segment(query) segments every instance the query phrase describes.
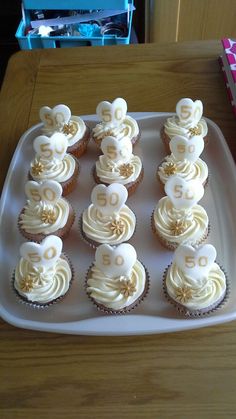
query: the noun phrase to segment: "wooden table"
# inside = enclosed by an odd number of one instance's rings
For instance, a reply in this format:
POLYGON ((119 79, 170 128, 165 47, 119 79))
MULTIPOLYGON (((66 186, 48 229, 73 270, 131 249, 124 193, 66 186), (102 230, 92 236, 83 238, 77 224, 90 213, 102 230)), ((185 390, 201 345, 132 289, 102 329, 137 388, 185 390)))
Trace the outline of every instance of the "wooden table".
MULTIPOLYGON (((18 329, 0 320, 1 337, 0 342, 1 377, 0 384, 0 416, 5 419, 32 418, 108 418, 235 418, 236 399, 235 394, 236 370, 236 322, 194 331, 158 335, 125 337, 89 337, 53 334, 18 329)), ((1 186, 4 180, 10 160, 20 136, 26 129, 39 121, 38 113, 40 106, 67 103, 75 114, 91 114, 100 100, 111 100, 118 96, 127 98, 129 111, 174 111, 176 102, 182 97, 200 98, 204 104, 204 115, 215 121, 220 127, 235 158, 236 154, 235 140, 236 125, 217 60, 221 50, 220 42, 216 41, 158 45, 157 44, 111 47, 99 47, 32 51, 16 53, 9 62, 2 88, 0 102, 0 127, 1 137, 0 148, 1 186)))

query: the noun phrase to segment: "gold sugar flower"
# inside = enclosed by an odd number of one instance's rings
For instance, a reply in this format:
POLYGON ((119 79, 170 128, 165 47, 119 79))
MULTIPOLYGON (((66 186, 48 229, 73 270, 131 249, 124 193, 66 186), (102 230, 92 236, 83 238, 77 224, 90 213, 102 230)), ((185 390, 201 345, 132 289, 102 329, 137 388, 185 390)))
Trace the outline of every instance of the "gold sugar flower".
POLYGON ((20 281, 20 289, 24 292, 30 292, 33 288, 33 279, 29 276, 31 275, 28 275, 20 281))
POLYGON ((35 162, 32 166, 31 170, 33 175, 35 176, 39 175, 43 172, 44 168, 44 165, 40 162, 35 162))
POLYGON ((175 236, 177 236, 185 232, 186 229, 188 228, 189 224, 187 221, 183 220, 177 220, 171 224, 170 229, 171 233, 175 236))
POLYGON ((71 134, 69 135, 74 135, 76 133, 76 129, 73 123, 67 123, 69 124, 64 124, 62 131, 62 132, 67 135, 71 134))
POLYGON ((49 209, 47 210, 42 210, 41 215, 41 221, 45 223, 51 224, 55 223, 57 217, 56 216, 55 210, 53 209, 49 209))
POLYGON ((132 296, 136 291, 136 287, 132 280, 128 279, 122 279, 120 282, 120 290, 121 294, 122 294, 126 297, 132 296))
POLYGON ((190 137, 192 137, 196 135, 200 135, 201 134, 201 130, 200 127, 196 126, 197 127, 189 128, 190 137))
POLYGON ((192 297, 192 292, 191 288, 190 288, 186 286, 182 286, 184 287, 179 287, 177 288, 175 293, 176 299, 180 301, 181 303, 185 303, 189 301, 192 297))
POLYGON ((110 230, 118 236, 119 236, 123 233, 124 229, 125 226, 123 221, 121 220, 115 220, 111 222, 109 228, 110 226, 110 230))
POLYGON ((175 164, 171 162, 169 163, 167 163, 164 168, 164 173, 168 176, 172 175, 177 173, 177 168, 175 164))
POLYGON ((129 163, 125 164, 122 164, 119 168, 120 175, 125 177, 126 178, 130 177, 133 174, 134 170, 133 166, 129 163))

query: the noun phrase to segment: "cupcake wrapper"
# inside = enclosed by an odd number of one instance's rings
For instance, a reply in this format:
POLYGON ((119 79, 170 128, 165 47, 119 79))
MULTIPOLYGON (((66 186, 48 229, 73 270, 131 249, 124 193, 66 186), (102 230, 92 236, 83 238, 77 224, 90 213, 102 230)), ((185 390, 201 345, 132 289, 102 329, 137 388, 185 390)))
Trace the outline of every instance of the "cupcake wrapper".
POLYGON ((85 243, 91 247, 91 248, 95 249, 102 243, 98 243, 88 238, 87 237, 83 231, 82 226, 82 213, 81 216, 80 215, 78 224, 79 230, 79 232, 80 236, 84 243, 85 243))
POLYGON ((166 134, 164 130, 164 125, 161 129, 160 134, 163 144, 165 148, 165 150, 169 155, 170 151, 170 146, 169 148, 170 139, 167 134, 166 134))
MULTIPOLYGON (((124 185, 126 188, 128 192, 128 196, 130 197, 136 190, 139 185, 142 181, 144 176, 144 170, 142 166, 142 169, 140 173, 138 178, 134 181, 124 185)), ((92 171, 91 171, 93 178, 97 184, 103 184, 107 186, 108 186, 111 184, 100 181, 100 178, 97 176, 96 171, 96 166, 95 164, 92 168, 92 171)), ((118 180, 117 183, 119 183, 118 180)))
POLYGON ((71 178, 65 182, 62 182, 61 185, 63 189, 63 191, 62 196, 64 197, 71 193, 76 187, 77 185, 77 179, 79 175, 80 171, 80 167, 79 163, 75 157, 74 158, 76 163, 75 170, 73 176, 71 176, 71 178))
POLYGON ((119 310, 110 309, 103 305, 96 302, 87 291, 87 283, 89 274, 91 270, 94 265, 92 264, 89 268, 86 275, 84 288, 85 286, 85 291, 88 297, 96 307, 98 310, 106 314, 113 315, 121 315, 129 313, 131 311, 137 307, 144 299, 148 294, 149 293, 150 285, 150 277, 147 269, 145 265, 142 263, 143 266, 145 270, 146 275, 146 279, 145 286, 143 293, 130 305, 126 307, 119 310))
POLYGON ((29 233, 25 231, 22 227, 20 223, 20 219, 21 215, 24 211, 24 208, 21 212, 18 218, 18 229, 22 236, 28 240, 38 243, 40 243, 43 239, 52 234, 59 237, 63 239, 67 238, 69 234, 75 220, 75 212, 71 204, 67 201, 69 204, 70 209, 69 210, 69 216, 66 225, 58 230, 55 231, 48 234, 38 233, 29 233))
POLYGON ((72 283, 74 280, 74 269, 70 259, 65 253, 61 253, 61 258, 64 258, 68 263, 70 267, 71 271, 71 279, 69 285, 69 287, 65 294, 64 294, 49 302, 45 303, 39 303, 32 301, 26 299, 25 297, 21 296, 14 286, 15 276, 15 270, 13 273, 11 281, 11 286, 14 293, 17 298, 18 302, 24 305, 26 305, 32 308, 40 310, 51 307, 53 305, 63 300, 66 296, 70 290, 72 283))
POLYGON ((86 127, 86 130, 83 138, 81 138, 78 142, 67 148, 67 152, 71 154, 75 157, 78 158, 80 157, 86 152, 87 148, 90 138, 91 132, 90 134, 90 129, 87 125, 86 127))
POLYGON ((210 233, 210 223, 209 223, 207 228, 201 238, 196 241, 197 242, 193 242, 187 241, 189 242, 184 241, 181 243, 175 242, 171 242, 162 237, 157 230, 155 226, 154 219, 154 209, 151 216, 151 228, 153 232, 157 237, 161 245, 169 250, 173 251, 181 244, 186 244, 190 245, 194 247, 198 247, 199 245, 205 241, 210 233))
POLYGON ((141 137, 141 132, 139 128, 139 132, 137 136, 132 137, 131 141, 133 146, 135 146, 139 141, 141 137))
POLYGON ((219 265, 221 270, 224 272, 226 280, 226 289, 225 293, 220 299, 210 306, 206 307, 205 309, 193 310, 189 309, 181 304, 181 303, 176 302, 174 299, 169 296, 166 286, 166 277, 168 270, 171 265, 168 265, 164 272, 163 277, 163 290, 165 297, 170 304, 176 308, 179 313, 180 314, 187 318, 201 318, 209 315, 215 312, 226 304, 229 298, 230 292, 230 284, 226 273, 224 269, 219 265))

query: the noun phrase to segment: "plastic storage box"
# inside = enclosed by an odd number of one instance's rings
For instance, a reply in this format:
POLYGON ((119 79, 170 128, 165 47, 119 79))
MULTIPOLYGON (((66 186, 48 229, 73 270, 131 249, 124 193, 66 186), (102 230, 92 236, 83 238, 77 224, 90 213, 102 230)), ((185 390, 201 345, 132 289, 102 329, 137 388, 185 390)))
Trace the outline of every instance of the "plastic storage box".
POLYGON ((100 45, 129 44, 132 21, 132 9, 130 12, 130 6, 133 5, 133 0, 51 0, 23 0, 23 17, 17 29, 16 36, 21 49, 49 48, 64 47, 70 47, 91 45, 93 46, 100 45), (96 33, 96 36, 83 36, 79 35, 67 36, 43 36, 33 33, 28 33, 28 29, 30 26, 30 11, 35 10, 89 10, 87 9, 96 10, 124 10, 124 13, 117 15, 115 18, 118 23, 127 25, 127 30, 124 36, 119 36, 116 34, 108 34, 96 33), (129 18, 127 23, 128 16, 129 18))

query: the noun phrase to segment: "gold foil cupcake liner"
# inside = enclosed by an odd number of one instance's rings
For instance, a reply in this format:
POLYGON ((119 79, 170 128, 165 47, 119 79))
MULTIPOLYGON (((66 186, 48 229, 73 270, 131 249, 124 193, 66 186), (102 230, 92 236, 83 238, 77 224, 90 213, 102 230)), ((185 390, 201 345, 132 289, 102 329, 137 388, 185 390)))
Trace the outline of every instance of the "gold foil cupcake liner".
POLYGON ((13 273, 11 280, 11 284, 12 290, 14 293, 17 299, 20 304, 25 305, 34 309, 37 309, 41 311, 41 310, 46 309, 61 301, 66 297, 70 290, 72 283, 74 280, 74 269, 71 261, 67 254, 63 253, 62 252, 61 257, 61 258, 65 259, 68 263, 70 267, 71 273, 71 279, 70 281, 68 290, 62 295, 53 300, 46 303, 38 303, 34 301, 28 300, 18 292, 14 286, 15 278, 15 270, 13 273))
POLYGON ((193 243, 191 243, 188 241, 184 241, 180 243, 176 242, 171 242, 163 238, 158 232, 155 226, 154 219, 154 214, 155 210, 153 210, 151 217, 151 229, 158 239, 161 245, 167 249, 172 251, 176 250, 179 245, 181 244, 185 244, 190 245, 194 247, 197 247, 203 243, 208 237, 210 233, 211 228, 210 227, 210 223, 208 223, 208 225, 205 231, 200 239, 193 243))
POLYGON ((91 264, 88 270, 85 279, 85 283, 84 285, 85 291, 88 297, 95 307, 101 312, 105 314, 114 315, 122 315, 130 313, 132 310, 139 306, 139 305, 147 296, 149 292, 150 288, 150 276, 148 271, 145 265, 141 262, 140 262, 144 268, 145 270, 146 279, 145 283, 145 287, 142 293, 133 303, 128 306, 118 310, 111 309, 107 307, 106 306, 96 302, 96 301, 90 294, 87 290, 87 283, 90 271, 94 265, 95 264, 91 264))
POLYGON ((224 295, 217 301, 213 304, 209 306, 204 309, 194 310, 189 309, 180 303, 179 303, 169 296, 166 286, 166 277, 169 267, 170 269, 171 264, 169 264, 165 270, 163 276, 163 292, 166 299, 172 306, 176 308, 179 314, 184 316, 186 318, 203 318, 216 312, 217 310, 222 308, 228 301, 230 295, 231 289, 227 274, 225 270, 222 266, 218 264, 218 265, 223 272, 225 276, 226 282, 226 290, 224 295))

